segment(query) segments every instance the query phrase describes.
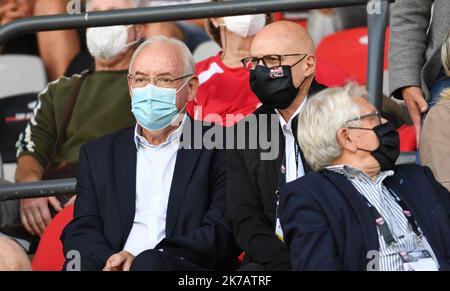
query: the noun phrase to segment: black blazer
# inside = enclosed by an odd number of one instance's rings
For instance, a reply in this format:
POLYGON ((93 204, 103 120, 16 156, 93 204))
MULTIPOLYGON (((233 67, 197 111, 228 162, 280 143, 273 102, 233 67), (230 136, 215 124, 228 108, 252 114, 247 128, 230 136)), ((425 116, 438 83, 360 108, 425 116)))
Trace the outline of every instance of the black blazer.
MULTIPOLYGON (((266 118, 267 124, 260 124, 259 116, 276 114, 274 110, 270 109, 263 105, 253 114, 240 122, 244 124, 248 118, 256 117, 258 124, 257 136, 258 140, 262 129, 271 142, 271 147, 276 146, 279 150, 274 160, 261 161, 261 153, 270 151, 259 148, 253 150, 248 148, 248 134, 246 142, 247 146, 245 150, 227 150, 226 164, 227 180, 227 220, 231 226, 237 243, 246 254, 244 263, 252 262, 264 265, 269 270, 290 270, 288 253, 284 245, 275 235, 276 191, 280 174, 280 169, 285 152, 285 141, 281 126, 278 125, 279 137, 278 144, 276 139, 272 139, 270 123, 270 117, 266 118)), ((314 81, 309 91, 309 97, 325 88, 314 81)), ((310 169, 302 156, 302 161, 307 173, 310 169)), ((294 123, 292 128, 296 130, 294 123)), ((239 124, 232 129, 234 130, 239 124)))
MULTIPOLYGON (((82 147, 79 160, 74 219, 65 229, 61 237, 65 254, 71 250, 78 250, 81 254, 81 270, 101 270, 110 256, 123 250, 134 221, 136 197, 136 174, 137 152, 134 140, 134 128, 129 128, 107 136, 82 147)), ((235 268, 239 251, 224 219, 225 201, 225 175, 223 161, 225 152, 217 150, 202 150, 179 149, 168 204, 166 223, 166 237, 155 248, 180 257, 206 268, 219 269, 230 269, 235 268)), ((185 126, 183 135, 194 127, 185 126)), ((148 173, 148 183, 151 183, 152 173, 148 173)))
MULTIPOLYGON (((377 230, 371 213, 363 197, 345 176, 329 171, 312 173, 286 185, 282 191, 279 210, 286 243, 290 253, 291 263, 294 270, 367 270, 367 265, 373 257, 367 258, 368 252, 372 250, 379 250, 379 244, 377 230)), ((440 270, 450 270, 450 193, 436 181, 429 168, 413 165, 404 165, 396 167, 394 176, 386 178, 384 184, 389 188, 398 193, 408 206, 428 240, 440 264, 440 270)))

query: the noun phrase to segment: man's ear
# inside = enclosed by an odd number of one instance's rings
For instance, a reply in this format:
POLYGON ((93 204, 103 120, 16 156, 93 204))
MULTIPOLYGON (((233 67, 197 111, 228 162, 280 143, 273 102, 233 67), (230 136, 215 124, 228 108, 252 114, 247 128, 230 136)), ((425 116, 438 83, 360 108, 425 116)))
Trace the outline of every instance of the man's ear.
POLYGON ((193 76, 189 82, 188 85, 189 90, 189 94, 187 100, 189 102, 193 101, 197 93, 199 86, 199 80, 197 76, 193 76))
POLYGON ((340 128, 338 132, 336 137, 339 144, 342 148, 342 149, 353 153, 357 151, 357 146, 354 141, 351 137, 350 132, 348 128, 340 128))
POLYGON ((128 86, 129 90, 129 94, 131 98, 132 96, 132 87, 131 82, 129 78, 127 78, 128 86))
POLYGON ((316 68, 316 56, 314 55, 309 55, 305 58, 305 62, 304 62, 306 66, 305 74, 306 76, 310 76, 314 74, 315 74, 316 68))

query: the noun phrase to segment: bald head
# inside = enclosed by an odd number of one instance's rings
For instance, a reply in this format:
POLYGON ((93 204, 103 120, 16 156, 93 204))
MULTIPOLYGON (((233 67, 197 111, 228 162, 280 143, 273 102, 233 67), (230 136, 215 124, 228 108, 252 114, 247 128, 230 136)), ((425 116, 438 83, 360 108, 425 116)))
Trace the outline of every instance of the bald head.
POLYGON ((27 255, 22 247, 16 242, 10 239, 6 238, 0 238, 0 271, 31 271, 31 265, 27 255))
MULTIPOLYGON (((286 111, 295 112, 309 93, 309 90, 315 75, 316 63, 315 48, 313 40, 307 31, 300 25, 292 22, 284 21, 278 21, 267 26, 256 35, 252 42, 250 49, 250 57, 255 57, 260 60, 258 64, 262 66, 272 67, 277 66, 278 63, 268 65, 264 60, 267 56, 276 55, 282 56, 279 58, 275 58, 281 66, 290 68, 292 79, 292 84, 298 91, 297 96, 286 111)), ((258 86, 264 86, 268 84, 263 83, 258 86)))
POLYGON ((287 21, 279 21, 268 25, 255 36, 250 49, 250 54, 253 56, 261 56, 273 54, 294 54, 298 53, 315 55, 315 45, 310 35, 303 27, 296 23, 287 21))

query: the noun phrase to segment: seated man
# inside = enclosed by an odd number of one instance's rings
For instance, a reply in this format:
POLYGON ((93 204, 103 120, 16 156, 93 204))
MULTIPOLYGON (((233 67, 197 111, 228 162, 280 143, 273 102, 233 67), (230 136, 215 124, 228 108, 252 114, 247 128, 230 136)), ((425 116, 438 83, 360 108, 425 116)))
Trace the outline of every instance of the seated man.
POLYGON ((308 173, 310 169, 296 140, 297 120, 308 97, 325 88, 315 82, 316 62, 314 43, 306 30, 295 22, 279 21, 266 26, 255 36, 250 47, 250 57, 243 59, 244 67, 249 71, 251 89, 263 104, 260 108, 235 126, 238 132, 240 126, 253 119, 258 123, 245 136, 247 148, 227 151, 227 218, 231 224, 237 243, 246 253, 244 264, 243 270, 259 271, 257 270, 282 271, 290 269, 289 257, 285 246, 276 235, 276 221, 277 191, 279 187, 308 173), (267 151, 261 148, 253 149, 249 145, 253 135, 271 137, 271 151, 275 156, 265 160, 261 156, 267 151))
POLYGON ((11 239, 3 237, 0 237, 0 271, 31 271, 31 264, 25 251, 18 243, 11 239))
MULTIPOLYGON (((130 111, 129 96, 127 85, 127 70, 134 50, 144 33, 142 25, 125 26, 90 28, 87 33, 87 42, 91 55, 95 57, 96 67, 95 72, 85 73, 81 76, 76 74, 70 78, 62 78, 49 84, 47 88, 41 93, 33 117, 25 131, 21 135, 17 144, 18 150, 18 164, 16 172, 16 179, 17 183, 33 182, 49 179, 75 177, 75 172, 80 146, 89 141, 134 124, 135 120, 130 111)), ((20 202, 20 217, 25 228, 33 235, 41 235, 52 219, 51 213, 60 210, 68 202, 68 198, 59 200, 54 197, 48 198, 27 199, 20 202)), ((101 11, 115 9, 135 8, 135 1, 129 0, 90 0, 87 7, 91 11, 101 11)), ((16 217, 11 217, 9 221, 14 221, 16 217)))
POLYGON ((198 88, 198 79, 194 74, 194 60, 188 48, 178 40, 157 35, 144 43, 135 51, 130 67, 129 86, 132 97, 132 110, 138 122, 137 126, 119 131, 82 147, 78 172, 77 196, 73 222, 67 226, 61 238, 65 253, 75 249, 81 256, 81 270, 181 270, 229 269, 234 267, 238 254, 233 237, 227 226, 223 215, 225 208, 225 175, 223 161, 223 151, 193 148, 183 143, 193 136, 194 128, 203 128, 185 115, 186 105, 193 100, 198 88))
POLYGON ((315 172, 286 185, 282 191, 279 211, 286 244, 289 250, 293 270, 379 270, 383 271, 420 270, 450 270, 450 193, 436 181, 429 168, 416 165, 395 166, 399 153, 399 136, 391 123, 381 118, 375 108, 349 85, 345 88, 332 88, 318 94, 307 103, 299 121, 298 139, 308 162, 315 172))

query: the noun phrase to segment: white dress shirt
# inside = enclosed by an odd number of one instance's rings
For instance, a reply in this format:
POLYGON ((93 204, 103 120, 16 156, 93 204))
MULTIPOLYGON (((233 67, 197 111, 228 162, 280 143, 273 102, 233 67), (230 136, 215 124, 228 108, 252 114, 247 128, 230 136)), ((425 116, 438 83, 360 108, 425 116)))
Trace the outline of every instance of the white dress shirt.
POLYGON ((278 110, 275 110, 279 116, 280 123, 281 125, 285 140, 286 166, 286 183, 293 181, 305 175, 304 169, 301 157, 299 151, 298 156, 298 168, 296 161, 295 144, 297 136, 295 138, 292 128, 292 120, 297 116, 298 116, 303 109, 307 100, 307 96, 302 103, 287 123, 281 114, 280 114, 278 110))
POLYGON ((153 249, 161 240, 165 238, 166 220, 166 216, 170 191, 182 132, 183 123, 180 127, 169 136, 167 141, 158 146, 151 145, 141 134, 142 128, 138 125, 136 126, 135 137, 135 141, 137 149, 136 186, 136 208, 133 226, 125 244, 124 250, 135 256, 146 250, 153 249))

